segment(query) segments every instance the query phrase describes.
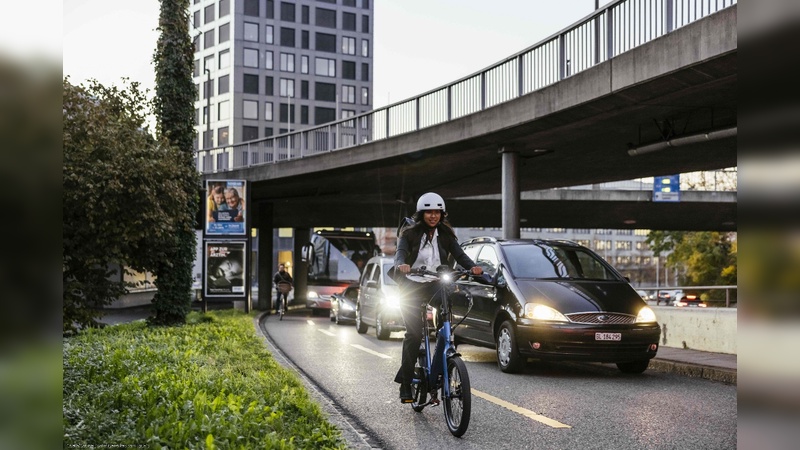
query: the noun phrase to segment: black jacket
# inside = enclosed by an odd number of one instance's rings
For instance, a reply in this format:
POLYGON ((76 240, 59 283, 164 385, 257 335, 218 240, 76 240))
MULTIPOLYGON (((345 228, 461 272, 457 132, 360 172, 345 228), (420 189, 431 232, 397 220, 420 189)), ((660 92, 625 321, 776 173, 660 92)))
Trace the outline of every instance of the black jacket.
POLYGON ((293 281, 292 277, 291 276, 288 272, 283 272, 282 274, 279 270, 274 276, 273 280, 276 285, 280 282, 285 282, 292 283, 293 281))
MULTIPOLYGON (((440 228, 438 235, 438 241, 439 253, 442 264, 447 264, 447 260, 451 255, 464 269, 470 269, 476 265, 464 252, 455 238, 447 234, 443 233, 440 228)), ((416 237, 416 233, 410 232, 406 232, 401 235, 399 240, 395 257, 395 266, 403 264, 413 265, 418 256, 422 235, 416 237)), ((437 268, 426 268, 432 271, 437 268)))

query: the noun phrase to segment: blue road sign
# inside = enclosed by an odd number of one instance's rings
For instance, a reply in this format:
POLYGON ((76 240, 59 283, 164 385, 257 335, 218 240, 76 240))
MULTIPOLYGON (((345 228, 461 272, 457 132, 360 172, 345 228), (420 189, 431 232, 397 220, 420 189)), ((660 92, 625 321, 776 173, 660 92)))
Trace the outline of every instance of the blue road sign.
POLYGON ((658 176, 654 177, 654 183, 653 202, 680 202, 680 175, 671 175, 669 176, 658 176))

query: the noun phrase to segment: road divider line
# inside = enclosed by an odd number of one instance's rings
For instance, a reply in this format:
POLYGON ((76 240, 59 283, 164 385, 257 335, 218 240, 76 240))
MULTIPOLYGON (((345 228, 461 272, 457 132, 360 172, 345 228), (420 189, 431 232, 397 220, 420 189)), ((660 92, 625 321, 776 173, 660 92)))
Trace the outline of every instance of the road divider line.
POLYGON ((391 359, 392 357, 388 355, 377 352, 357 344, 349 344, 353 347, 373 355, 386 359, 391 359))
POLYGON ((320 332, 327 335, 332 337, 336 337, 336 334, 327 330, 320 329, 316 329, 320 332))
POLYGON ((486 393, 477 390, 473 388, 471 392, 478 397, 482 398, 497 405, 524 416, 554 428, 573 428, 570 426, 562 423, 524 408, 520 407, 486 393))

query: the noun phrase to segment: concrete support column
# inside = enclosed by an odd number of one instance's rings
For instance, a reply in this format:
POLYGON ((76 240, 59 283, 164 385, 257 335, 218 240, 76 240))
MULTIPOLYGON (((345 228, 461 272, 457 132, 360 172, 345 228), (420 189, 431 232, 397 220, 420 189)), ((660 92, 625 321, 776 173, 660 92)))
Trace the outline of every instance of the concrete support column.
POLYGON ((308 263, 302 261, 302 247, 310 242, 310 228, 294 228, 294 235, 293 258, 294 275, 293 273, 294 287, 294 304, 300 304, 305 305, 307 297, 308 275, 308 263))
POLYGON ((258 229, 258 277, 259 291, 256 309, 263 310, 274 309, 272 291, 272 275, 278 269, 273 267, 273 204, 269 202, 256 202, 255 204, 252 227, 258 229))
POLYGON ((518 176, 519 153, 507 147, 502 147, 499 151, 502 155, 502 174, 501 178, 502 182, 502 217, 503 239, 514 239, 520 237, 520 192, 518 176))

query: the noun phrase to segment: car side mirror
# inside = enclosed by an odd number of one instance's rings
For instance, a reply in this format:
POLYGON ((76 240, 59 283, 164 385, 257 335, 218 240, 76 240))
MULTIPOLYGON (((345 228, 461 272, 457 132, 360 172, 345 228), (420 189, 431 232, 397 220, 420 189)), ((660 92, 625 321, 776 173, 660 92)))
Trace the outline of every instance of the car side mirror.
POLYGON ((492 283, 495 287, 500 288, 507 288, 507 283, 503 274, 505 270, 505 267, 503 263, 500 263, 494 276, 492 279, 492 283))

